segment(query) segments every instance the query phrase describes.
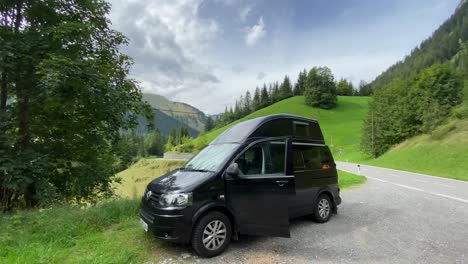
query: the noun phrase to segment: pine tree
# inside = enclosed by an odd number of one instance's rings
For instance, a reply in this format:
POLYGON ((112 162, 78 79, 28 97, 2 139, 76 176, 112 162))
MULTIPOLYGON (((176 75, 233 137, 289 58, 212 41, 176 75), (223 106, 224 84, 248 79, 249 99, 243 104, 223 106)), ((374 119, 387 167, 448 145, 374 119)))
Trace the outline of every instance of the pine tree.
POLYGON ((213 120, 211 116, 208 116, 208 117, 205 124, 205 132, 207 132, 211 131, 214 127, 213 120))
POLYGON ((252 102, 251 95, 250 91, 247 91, 244 100, 244 116, 250 114, 252 111, 252 102))
POLYGON ((290 80, 288 76, 285 76, 283 81, 280 87, 280 93, 279 97, 280 99, 281 100, 289 98, 293 96, 292 86, 290 80))
POLYGON ((299 73, 298 79, 294 87, 294 96, 299 96, 304 94, 305 87, 307 78, 307 72, 304 68, 304 71, 299 73))
POLYGON ((259 87, 256 87, 254 95, 252 102, 252 110, 255 111, 259 110, 261 108, 261 104, 260 91, 259 87))
POLYGON ((361 96, 370 96, 372 93, 372 89, 371 85, 366 82, 367 81, 361 80, 359 85, 359 89, 358 94, 361 96))
POLYGON ((272 104, 277 102, 281 100, 281 96, 279 88, 279 86, 278 82, 274 82, 272 86, 272 93, 270 97, 271 98, 271 102, 272 104))
POLYGON ((270 103, 270 99, 266 84, 265 83, 261 91, 260 98, 260 108, 263 108, 269 105, 270 103))
POLYGON ((233 119, 235 120, 241 118, 241 110, 239 102, 236 99, 235 106, 233 113, 233 119))
POLYGON ((337 95, 346 96, 352 95, 353 91, 353 88, 351 83, 346 80, 347 79, 342 78, 337 84, 337 95))

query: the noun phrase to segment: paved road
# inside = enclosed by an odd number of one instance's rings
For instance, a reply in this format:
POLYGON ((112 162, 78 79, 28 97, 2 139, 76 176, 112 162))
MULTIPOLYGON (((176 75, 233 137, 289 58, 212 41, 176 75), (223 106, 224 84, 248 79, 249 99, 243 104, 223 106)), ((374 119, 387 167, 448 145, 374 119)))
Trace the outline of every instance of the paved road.
MULTIPOLYGON (((368 183, 342 192, 343 203, 339 208, 339 213, 326 224, 317 224, 306 218, 295 220, 291 223, 292 239, 261 237, 245 237, 238 241, 234 241, 223 255, 207 260, 197 258, 189 247, 166 244, 162 263, 177 263, 181 262, 192 263, 355 263, 468 263, 468 183, 368 166, 361 166, 361 174, 368 177, 368 183)), ((356 164, 338 163, 340 169, 356 173, 356 164)))
MULTIPOLYGON (((360 165, 361 174, 371 179, 416 191, 422 192, 445 198, 450 199, 468 204, 468 182, 455 180, 421 174, 402 171, 372 166, 360 165)), ((337 162, 337 166, 342 170, 354 173, 358 173, 358 169, 357 164, 341 162, 337 162)))

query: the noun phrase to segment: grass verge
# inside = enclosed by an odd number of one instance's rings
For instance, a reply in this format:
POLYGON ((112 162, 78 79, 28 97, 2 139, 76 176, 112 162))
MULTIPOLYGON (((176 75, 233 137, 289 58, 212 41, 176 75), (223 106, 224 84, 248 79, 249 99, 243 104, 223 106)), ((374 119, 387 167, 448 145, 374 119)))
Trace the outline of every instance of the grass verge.
POLYGON ((339 181, 339 185, 341 189, 345 189, 350 187, 362 184, 366 182, 367 180, 367 178, 366 177, 347 172, 339 170, 338 169, 339 181))
POLYGON ((138 223, 138 214, 139 200, 133 200, 121 200, 105 202, 93 207, 82 209, 66 206, 51 209, 24 211, 13 214, 5 214, 0 216, 0 263, 142 263, 149 260, 158 261, 158 256, 153 254, 160 242, 144 233, 138 223))

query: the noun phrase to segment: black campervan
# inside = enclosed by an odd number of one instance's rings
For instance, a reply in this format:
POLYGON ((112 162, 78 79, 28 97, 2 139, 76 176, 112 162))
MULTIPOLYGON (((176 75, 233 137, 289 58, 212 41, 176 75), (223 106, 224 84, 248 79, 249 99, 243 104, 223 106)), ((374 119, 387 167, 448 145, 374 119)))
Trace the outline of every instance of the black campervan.
POLYGON ((237 124, 220 135, 208 146, 190 160, 181 168, 171 172, 149 183, 143 197, 140 213, 142 226, 145 230, 162 239, 182 243, 191 243, 196 252, 202 256, 209 257, 217 255, 224 251, 232 238, 240 234, 290 237, 289 222, 291 218, 307 215, 312 215, 317 222, 326 222, 337 209, 340 201, 337 171, 331 152, 325 144, 321 130, 316 120, 297 116, 281 114, 257 118, 237 124))

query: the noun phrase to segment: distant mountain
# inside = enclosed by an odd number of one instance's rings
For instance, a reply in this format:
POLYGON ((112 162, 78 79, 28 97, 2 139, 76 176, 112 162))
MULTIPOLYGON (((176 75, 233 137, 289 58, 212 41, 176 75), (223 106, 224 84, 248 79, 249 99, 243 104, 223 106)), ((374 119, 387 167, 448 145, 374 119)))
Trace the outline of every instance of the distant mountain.
MULTIPOLYGON (((169 100, 163 96, 154 94, 143 94, 143 100, 150 104, 153 109, 153 113, 155 125, 164 135, 168 135, 172 128, 186 127, 191 136, 196 136, 203 131, 207 117, 202 111, 186 103, 174 102, 169 100)), ((137 129, 140 132, 145 132, 147 121, 140 117, 140 123, 137 129)))
POLYGON ((439 27, 429 38, 425 40, 408 55, 403 60, 398 62, 379 75, 371 84, 374 90, 379 89, 392 80, 396 78, 407 78, 436 63, 444 63, 450 61, 458 67, 462 64, 466 64, 466 62, 455 60, 457 55, 468 41, 468 4, 466 0, 462 0, 458 6, 454 14, 439 27))
POLYGON ((211 120, 215 121, 220 118, 223 114, 224 113, 218 113, 220 114, 208 115, 213 119, 211 120))

